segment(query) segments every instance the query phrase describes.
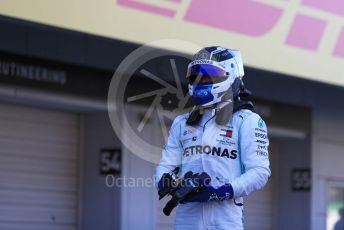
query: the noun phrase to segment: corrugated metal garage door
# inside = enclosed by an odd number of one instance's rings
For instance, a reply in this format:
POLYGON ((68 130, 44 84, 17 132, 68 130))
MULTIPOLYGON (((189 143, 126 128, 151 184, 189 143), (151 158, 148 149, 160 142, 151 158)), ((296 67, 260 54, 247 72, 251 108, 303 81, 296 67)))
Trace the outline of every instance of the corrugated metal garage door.
POLYGON ((78 163, 79 127, 78 116, 74 114, 20 106, 0 105, 0 229, 27 230, 57 230, 61 229, 65 230, 76 229, 77 221, 77 193, 78 163))

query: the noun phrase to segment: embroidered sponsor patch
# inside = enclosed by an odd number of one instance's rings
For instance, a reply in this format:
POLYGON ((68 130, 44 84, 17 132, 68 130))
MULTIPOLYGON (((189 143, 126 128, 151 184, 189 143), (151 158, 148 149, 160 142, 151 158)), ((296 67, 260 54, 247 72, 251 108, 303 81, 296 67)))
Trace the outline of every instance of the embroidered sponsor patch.
POLYGON ((221 132, 220 136, 230 137, 231 139, 233 132, 233 130, 231 129, 221 129, 222 133, 221 132))

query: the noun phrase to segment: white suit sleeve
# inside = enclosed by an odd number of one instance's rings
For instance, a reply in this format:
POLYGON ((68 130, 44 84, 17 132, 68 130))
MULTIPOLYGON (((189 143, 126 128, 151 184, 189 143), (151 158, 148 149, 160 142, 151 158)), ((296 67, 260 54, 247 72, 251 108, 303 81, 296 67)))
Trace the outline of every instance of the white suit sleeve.
POLYGON ((158 165, 157 164, 155 180, 156 184, 157 184, 164 173, 167 173, 171 171, 176 167, 181 165, 182 150, 181 139, 180 141, 181 131, 181 121, 180 117, 177 117, 174 121, 170 129, 168 139, 162 151, 162 157, 158 165))
POLYGON ((253 113, 245 117, 241 125, 239 133, 239 144, 240 150, 239 157, 241 157, 242 168, 243 174, 232 181, 232 185, 234 193, 234 198, 243 197, 248 195, 253 192, 258 190, 264 187, 267 182, 271 172, 269 168, 268 147, 269 143, 267 129, 264 121, 257 114, 253 113))

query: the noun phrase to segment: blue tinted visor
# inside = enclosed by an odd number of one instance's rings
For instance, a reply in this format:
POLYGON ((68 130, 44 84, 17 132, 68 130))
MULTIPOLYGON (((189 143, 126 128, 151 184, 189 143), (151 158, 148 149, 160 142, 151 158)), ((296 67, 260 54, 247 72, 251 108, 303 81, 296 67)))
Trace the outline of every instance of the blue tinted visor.
POLYGON ((225 80, 229 77, 229 73, 227 72, 223 69, 219 67, 213 65, 207 64, 200 64, 198 65, 194 65, 189 68, 188 67, 187 75, 186 77, 189 82, 189 84, 200 83, 212 83, 212 84, 224 81, 225 80))

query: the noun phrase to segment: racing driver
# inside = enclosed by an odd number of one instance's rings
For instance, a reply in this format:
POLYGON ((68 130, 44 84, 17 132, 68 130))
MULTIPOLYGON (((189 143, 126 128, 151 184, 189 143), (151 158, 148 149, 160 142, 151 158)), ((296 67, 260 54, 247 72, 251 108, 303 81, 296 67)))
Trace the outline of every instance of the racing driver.
POLYGON ((195 105, 191 112, 176 117, 170 129, 168 140, 162 152, 162 158, 156 169, 156 176, 158 189, 164 189, 171 184, 161 180, 164 174, 171 172, 174 168, 179 167, 182 175, 189 171, 196 173, 206 172, 211 178, 211 182, 200 191, 187 198, 177 207, 175 225, 176 230, 222 230, 243 229, 243 198, 264 187, 270 175, 268 152, 269 143, 266 125, 260 116, 253 111, 253 105, 249 98, 250 92, 244 86, 242 79, 244 72, 243 64, 240 51, 215 46, 204 48, 195 55, 192 62, 188 66, 187 76, 189 92, 195 105))

